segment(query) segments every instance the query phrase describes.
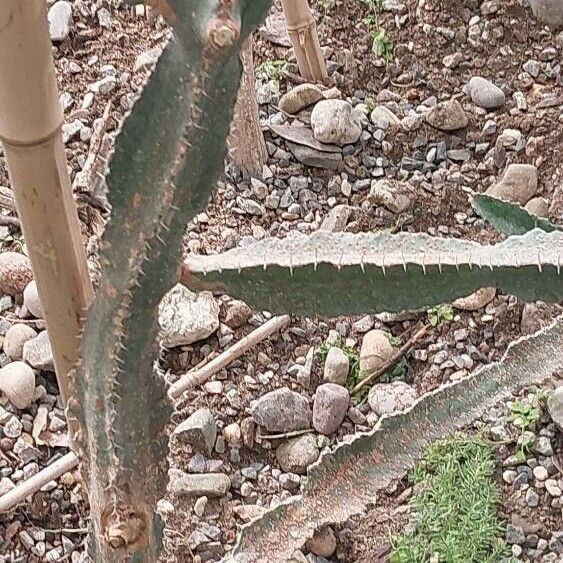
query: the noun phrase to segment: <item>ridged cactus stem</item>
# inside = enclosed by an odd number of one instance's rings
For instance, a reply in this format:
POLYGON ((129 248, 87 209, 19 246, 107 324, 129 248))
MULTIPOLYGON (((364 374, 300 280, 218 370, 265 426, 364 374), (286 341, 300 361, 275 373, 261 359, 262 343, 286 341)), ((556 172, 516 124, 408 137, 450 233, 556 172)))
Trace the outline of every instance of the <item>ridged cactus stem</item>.
POLYGON ((162 523, 155 510, 157 501, 164 496, 167 482, 167 438, 164 430, 170 414, 163 381, 155 374, 158 303, 166 291, 178 280, 182 238, 188 221, 205 205, 222 168, 227 138, 240 76, 239 51, 244 40, 261 19, 269 3, 265 0, 210 0, 194 2, 179 0, 149 2, 165 16, 175 30, 142 94, 119 134, 108 180, 112 216, 101 243, 101 279, 95 301, 88 312, 82 342, 82 358, 72 378, 73 397, 67 408, 74 448, 81 460, 91 508, 90 554, 94 560, 109 563, 120 561, 156 562, 162 550, 162 523))

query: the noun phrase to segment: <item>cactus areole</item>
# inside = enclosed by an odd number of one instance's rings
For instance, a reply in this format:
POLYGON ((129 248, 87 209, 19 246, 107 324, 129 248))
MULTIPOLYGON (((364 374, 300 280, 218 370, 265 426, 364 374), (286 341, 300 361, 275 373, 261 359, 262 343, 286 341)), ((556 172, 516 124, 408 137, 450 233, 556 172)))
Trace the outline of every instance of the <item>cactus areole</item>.
POLYGON ((156 502, 166 494, 168 440, 164 429, 170 414, 164 382, 155 374, 158 301, 178 281, 182 238, 187 222, 203 208, 223 167, 228 133, 241 72, 239 52, 246 37, 260 22, 269 6, 268 0, 152 0, 149 4, 160 11, 173 28, 173 35, 118 136, 108 178, 112 214, 100 246, 101 277, 96 297, 88 312, 81 344, 81 359, 71 377, 72 394, 67 406, 74 450, 81 460, 81 469, 88 489, 91 512, 89 552, 93 560, 108 563, 120 561, 156 562, 162 550, 162 522, 156 511, 156 502))

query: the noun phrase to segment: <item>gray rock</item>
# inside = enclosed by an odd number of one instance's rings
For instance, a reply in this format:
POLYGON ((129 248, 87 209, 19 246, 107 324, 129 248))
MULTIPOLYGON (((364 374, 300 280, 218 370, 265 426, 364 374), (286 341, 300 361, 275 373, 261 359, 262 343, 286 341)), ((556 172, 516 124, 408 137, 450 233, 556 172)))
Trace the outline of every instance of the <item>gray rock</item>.
POLYGON ((520 526, 516 526, 509 523, 506 527, 505 539, 507 543, 512 545, 514 544, 519 545, 524 543, 525 539, 525 535, 524 531, 520 526))
POLYGON ((538 187, 538 173, 537 169, 534 165, 524 164, 510 164, 506 170, 501 181, 489 188, 486 192, 488 194, 506 201, 518 203, 524 205, 536 194, 538 187))
POLYGON ((159 323, 161 330, 162 344, 167 347, 186 345, 206 338, 216 331, 219 325, 219 304, 210 292, 205 291, 198 294, 192 292, 181 284, 178 284, 164 296, 159 306, 159 323))
POLYGON ((311 115, 311 127, 315 138, 321 142, 335 144, 341 146, 354 143, 358 140, 362 132, 361 119, 361 114, 355 111, 349 102, 342 100, 323 100, 316 104, 311 115))
POLYGON ((546 198, 540 197, 534 197, 528 201, 524 207, 530 213, 542 218, 547 218, 549 214, 549 202, 546 198))
POLYGON ((303 396, 296 392, 292 391, 286 387, 273 391, 265 394, 257 400, 252 409, 252 418, 259 425, 264 427, 270 432, 286 432, 310 428, 311 413, 308 400, 303 396))
POLYGON ((315 84, 305 83, 297 86, 290 90, 280 98, 278 106, 280 110, 290 114, 295 114, 307 107, 323 99, 323 95, 321 90, 315 84))
POLYGON ((467 311, 475 311, 484 307, 493 300, 496 295, 496 287, 490 287, 488 288, 482 288, 477 290, 469 296, 457 299, 451 304, 457 309, 467 311))
POLYGON ((214 446, 217 435, 217 428, 215 420, 210 410, 206 408, 201 408, 195 412, 187 419, 178 425, 173 432, 173 435, 177 437, 183 442, 189 444, 195 449, 201 451, 205 451, 210 454, 214 446))
POLYGON ((398 411, 402 411, 411 406, 417 398, 416 391, 406 383, 399 381, 390 383, 377 384, 373 386, 368 395, 368 402, 373 412, 379 416, 388 415, 398 411))
POLYGON ((336 431, 342 423, 349 407, 349 394, 347 389, 341 386, 330 383, 326 383, 317 388, 315 395, 313 407, 313 427, 321 434, 329 435, 336 431))
POLYGON ((324 381, 326 382, 344 386, 346 384, 349 368, 349 359, 342 349, 337 347, 331 347, 328 352, 325 362, 324 371, 324 381))
POLYGON ((21 360, 23 356, 23 349, 25 342, 37 336, 36 331, 29 325, 21 323, 16 323, 9 328, 4 337, 3 346, 4 352, 13 360, 21 360))
POLYGON ((287 24, 283 12, 279 11, 273 11, 265 20, 263 26, 260 27, 260 33, 261 37, 270 42, 283 47, 293 47, 287 29, 287 24))
POLYGON ((381 105, 375 107, 370 116, 371 121, 374 125, 377 128, 385 130, 392 125, 396 125, 400 124, 400 119, 390 110, 386 107, 381 105))
POLYGON ((45 330, 40 333, 35 337, 25 342, 23 348, 23 360, 34 368, 50 371, 54 371, 54 366, 52 350, 47 331, 45 330))
POLYGON ((337 170, 342 160, 342 155, 338 153, 331 153, 319 151, 307 146, 287 142, 287 146, 298 161, 307 166, 311 167, 327 169, 333 170, 337 170))
POLYGON ((35 318, 42 319, 43 317, 43 312, 41 303, 38 292, 37 287, 35 280, 32 280, 26 287, 23 294, 24 304, 26 308, 35 318))
POLYGON ((64 0, 59 0, 52 5, 48 12, 49 31, 51 40, 54 42, 63 42, 69 35, 72 22, 72 7, 71 3, 64 0))
POLYGON ((340 232, 344 230, 349 220, 353 210, 353 207, 341 204, 332 208, 321 224, 320 230, 331 232, 340 232))
POLYGON ((194 474, 188 474, 178 469, 169 469, 169 482, 168 489, 170 493, 180 495, 196 496, 198 497, 205 496, 213 498, 219 498, 226 495, 231 485, 230 479, 226 474, 218 473, 194 474))
POLYGON ((2 477, 0 480, 0 497, 14 489, 17 486, 7 477, 2 477))
POLYGON ((333 144, 322 143, 315 139, 312 132, 309 128, 303 126, 285 125, 280 125, 270 124, 269 127, 272 132, 286 140, 294 144, 307 146, 320 152, 341 153, 342 151, 341 147, 333 144))
POLYGON ((266 210, 264 206, 257 202, 251 199, 239 198, 241 199, 237 199, 237 203, 239 206, 246 214, 256 216, 262 216, 266 214, 266 210))
POLYGON ((386 332, 378 329, 367 332, 363 338, 360 353, 360 369, 363 373, 375 370, 391 358, 394 352, 393 346, 390 343, 386 332))
POLYGON ((464 128, 468 125, 468 118, 460 103, 457 100, 453 99, 448 101, 442 102, 433 107, 426 115, 426 120, 428 124, 438 129, 446 131, 452 131, 464 128))
POLYGON ((318 458, 320 453, 317 446, 315 437, 311 434, 307 434, 288 441, 279 446, 276 451, 276 456, 282 470, 288 473, 305 474, 308 466, 315 462, 318 458))
POLYGON ((534 453, 548 457, 553 455, 553 448, 550 439, 546 436, 538 436, 531 446, 531 449, 534 453))
POLYGON ((563 433, 563 386, 560 386, 552 393, 548 399, 547 403, 547 407, 549 414, 554 422, 559 428, 563 433))
POLYGON ((563 29, 563 2, 560 0, 529 0, 534 14, 541 22, 546 24, 555 30, 563 29))
POLYGON ((473 102, 478 106, 482 108, 491 110, 501 108, 505 103, 505 94, 501 89, 490 81, 479 76, 474 76, 470 81, 468 86, 469 94, 473 102))
POLYGON ((412 202, 409 196, 410 190, 406 183, 398 182, 394 182, 384 179, 372 181, 367 200, 370 204, 383 206, 393 213, 402 213, 410 208, 412 202))

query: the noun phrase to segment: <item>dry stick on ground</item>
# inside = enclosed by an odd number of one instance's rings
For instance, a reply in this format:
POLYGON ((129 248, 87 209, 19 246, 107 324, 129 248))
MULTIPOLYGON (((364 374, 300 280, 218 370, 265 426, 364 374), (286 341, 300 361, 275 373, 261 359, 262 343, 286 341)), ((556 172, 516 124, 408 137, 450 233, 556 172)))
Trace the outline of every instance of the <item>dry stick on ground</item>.
POLYGON ((187 390, 191 390, 203 384, 215 373, 243 354, 258 343, 274 333, 278 331, 289 323, 290 319, 289 315, 274 317, 242 339, 230 348, 199 370, 184 375, 181 379, 171 386, 168 392, 168 396, 173 400, 179 398, 182 393, 187 390))
MULTIPOLYGON (((192 389, 208 380, 211 376, 227 365, 241 356, 248 350, 263 340, 284 327, 289 323, 290 319, 288 315, 274 317, 247 335, 230 348, 216 357, 203 367, 187 373, 175 384, 169 389, 169 398, 174 399, 179 398, 184 390, 192 389)), ((69 453, 45 468, 29 479, 21 483, 9 492, 0 497, 0 514, 9 511, 31 494, 33 494, 46 484, 78 466, 80 460, 73 452, 69 453)))
POLYGON ((374 371, 370 373, 357 385, 351 390, 351 395, 355 394, 365 386, 382 375, 394 366, 408 351, 413 345, 417 341, 424 336, 431 325, 426 325, 413 334, 413 335, 391 358, 374 371))

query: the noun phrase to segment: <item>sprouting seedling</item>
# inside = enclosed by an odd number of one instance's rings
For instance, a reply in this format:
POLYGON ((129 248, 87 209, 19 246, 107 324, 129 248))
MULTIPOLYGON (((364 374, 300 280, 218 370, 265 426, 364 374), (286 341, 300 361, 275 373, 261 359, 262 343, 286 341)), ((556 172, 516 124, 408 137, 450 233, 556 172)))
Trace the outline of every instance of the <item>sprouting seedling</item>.
POLYGON ((454 317, 454 312, 451 306, 446 304, 442 304, 431 308, 427 310, 428 320, 429 324, 433 327, 437 326, 443 322, 449 322, 453 321, 454 317))

